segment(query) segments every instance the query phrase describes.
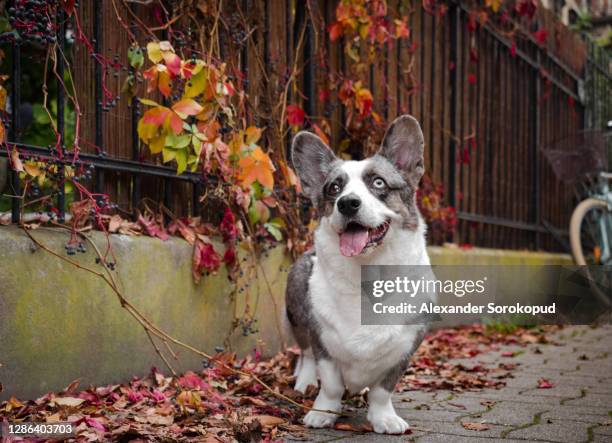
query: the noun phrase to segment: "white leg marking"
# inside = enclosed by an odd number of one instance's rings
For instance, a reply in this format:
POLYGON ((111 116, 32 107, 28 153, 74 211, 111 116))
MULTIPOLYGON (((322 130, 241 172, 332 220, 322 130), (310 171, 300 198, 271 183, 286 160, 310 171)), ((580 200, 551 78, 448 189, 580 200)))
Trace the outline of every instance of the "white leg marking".
POLYGON ((303 362, 303 352, 305 351, 302 351, 296 362, 296 364, 293 372, 293 376, 296 377, 298 376, 301 370, 303 362))
POLYGON ((370 389, 368 396, 369 406, 367 417, 376 433, 395 434, 403 434, 410 426, 400 417, 396 413, 391 401, 391 393, 379 386, 370 389))
MULTIPOLYGON (((341 374, 336 365, 331 360, 321 360, 317 362, 317 368, 321 382, 321 387, 318 395, 313 405, 313 408, 323 410, 329 410, 337 412, 341 411, 341 401, 345 390, 341 374)), ((314 428, 328 427, 333 425, 337 419, 339 415, 315 411, 309 411, 303 419, 305 425, 314 428)))
POLYGON ((299 368, 296 365, 297 378, 294 389, 302 393, 305 393, 309 385, 317 386, 317 382, 316 363, 314 357, 308 352, 304 351, 300 357, 298 362, 299 368))

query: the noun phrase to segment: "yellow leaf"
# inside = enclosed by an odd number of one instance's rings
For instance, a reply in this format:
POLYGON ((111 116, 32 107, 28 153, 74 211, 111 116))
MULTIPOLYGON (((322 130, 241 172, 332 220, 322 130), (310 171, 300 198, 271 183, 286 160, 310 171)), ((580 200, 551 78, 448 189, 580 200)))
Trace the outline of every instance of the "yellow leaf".
POLYGON ((184 96, 188 98, 192 98, 197 96, 203 93, 205 88, 208 76, 207 71, 203 69, 198 73, 192 76, 186 83, 184 96))
POLYGON ((156 136, 157 132, 157 126, 152 124, 148 124, 144 123, 143 119, 141 118, 138 123, 137 130, 139 136, 142 140, 146 142, 156 136))
POLYGON ((7 96, 7 92, 5 88, 1 85, 0 86, 0 111, 3 111, 5 108, 6 100, 7 96))
POLYGON ((149 145, 150 152, 153 154, 156 154, 161 152, 165 145, 166 135, 167 134, 163 133, 162 134, 150 140, 149 145))
POLYGON ((485 4, 488 7, 494 12, 498 12, 502 3, 503 3, 503 0, 486 0, 485 4))
POLYGON ((26 162, 24 165, 25 172, 29 175, 33 177, 36 177, 40 175, 41 171, 37 163, 33 162, 26 162))
POLYGON ((246 129, 246 145, 250 145, 258 142, 260 138, 262 133, 261 129, 254 126, 251 126, 246 129))
POLYGON ((158 42, 149 42, 147 45, 147 50, 148 58, 154 63, 159 63, 163 58, 163 56, 160 47, 160 43, 158 42))

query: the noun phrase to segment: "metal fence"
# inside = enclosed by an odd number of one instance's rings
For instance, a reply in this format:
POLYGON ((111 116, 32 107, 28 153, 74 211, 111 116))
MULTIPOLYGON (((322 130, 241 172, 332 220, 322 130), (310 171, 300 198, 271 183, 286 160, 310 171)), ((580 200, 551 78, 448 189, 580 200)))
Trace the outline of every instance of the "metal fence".
MULTIPOLYGON (((434 16, 420 7, 410 14, 411 39, 386 48, 383 56, 363 74, 363 82, 374 94, 374 107, 386 120, 407 111, 421 121, 426 140, 426 168, 434 180, 443 184, 447 201, 457 208, 459 223, 456 242, 492 247, 559 250, 558 238, 564 237, 575 202, 571 187, 556 180, 538 148, 560 137, 569 136, 587 128, 598 128, 610 117, 610 53, 584 43, 579 37, 558 23, 552 15, 540 9, 525 38, 514 41, 487 24, 475 24, 472 12, 461 2, 450 2, 447 14, 434 16), (543 27, 549 34, 539 41, 532 34, 543 27)), ((188 173, 177 176, 174 169, 149 156, 140 145, 136 128, 140 112, 138 100, 119 100, 113 110, 105 109, 101 94, 106 72, 80 45, 67 46, 65 28, 72 26, 60 12, 57 18, 58 52, 72 54, 76 87, 81 92, 82 140, 86 140, 77 162, 95 167, 95 191, 108 194, 126 212, 132 212, 144 196, 161 202, 179 213, 199 213, 198 197, 206 186, 206 176, 188 173)), ((239 10, 248 17, 247 40, 241 49, 225 42, 229 29, 221 29, 223 58, 242 72, 251 100, 262 92, 282 88, 283 73, 294 55, 300 33, 305 30, 305 43, 299 55, 301 94, 292 98, 311 116, 328 118, 332 127, 331 143, 336 146, 344 136, 342 126, 344 116, 335 90, 327 102, 318 101, 320 91, 327 88, 330 71, 345 71, 350 63, 342 50, 342 42, 333 43, 314 15, 332 23, 337 2, 324 0, 305 2, 295 0, 268 2, 237 0, 224 2, 224 13, 239 10), (324 51, 326 58, 323 62, 315 58, 324 51), (258 63, 255 56, 261 56, 265 63, 258 63)), ((78 12, 85 34, 91 36, 95 55, 127 60, 127 30, 117 24, 117 14, 111 1, 81 1, 78 12)), ((41 68, 41 63, 22 62, 23 44, 12 42, 10 50, 10 109, 20 109, 20 81, 27 70, 41 68)), ((42 157, 55 157, 49 148, 22 144, 19 112, 11 112, 7 143, 16 145, 22 153, 42 157)), ((127 24, 136 16, 146 23, 153 15, 146 4, 130 3, 131 11, 121 9, 118 13, 127 24)), ((56 91, 58 129, 63 140, 66 99, 59 84, 56 91)), ((405 1, 389 0, 390 11, 406 11, 405 1)), ((13 174, 9 195, 19 195, 19 179, 13 174)), ((60 78, 64 78, 63 56, 58 53, 56 69, 60 78)), ((62 191, 57 198, 61 218, 65 212, 65 197, 62 191)), ((18 221, 20 199, 13 199, 13 221, 18 221)), ((63 150, 61 165, 74 161, 71 152, 63 150)), ((126 72, 118 73, 117 92, 126 72)), ((288 138, 269 142, 287 146, 288 138)))

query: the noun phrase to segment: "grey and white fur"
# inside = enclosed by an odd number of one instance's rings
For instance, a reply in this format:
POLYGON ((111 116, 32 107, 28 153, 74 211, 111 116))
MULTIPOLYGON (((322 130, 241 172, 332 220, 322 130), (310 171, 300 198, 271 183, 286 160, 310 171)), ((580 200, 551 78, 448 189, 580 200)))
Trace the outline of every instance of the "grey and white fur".
MULTIPOLYGON (((415 192, 424 171, 423 160, 424 138, 418 122, 412 116, 404 115, 393 121, 386 133, 380 149, 375 156, 359 161, 340 160, 321 139, 310 132, 302 131, 295 136, 292 146, 292 161, 304 191, 318 211, 319 223, 314 236, 314 250, 306 253, 294 264, 289 274, 286 295, 286 312, 291 331, 302 351, 295 370, 296 380, 295 389, 304 392, 308 386, 322 382, 313 408, 339 412, 345 388, 355 394, 368 387, 368 419, 376 433, 402 434, 410 427, 395 411, 391 401, 391 395, 398 380, 406 368, 410 357, 422 341, 426 325, 362 325, 360 314, 360 265, 430 265, 425 238, 425 225, 416 206, 415 192)), ((309 411, 304 418, 304 423, 311 427, 325 427, 334 425, 337 415, 318 411, 309 411)))

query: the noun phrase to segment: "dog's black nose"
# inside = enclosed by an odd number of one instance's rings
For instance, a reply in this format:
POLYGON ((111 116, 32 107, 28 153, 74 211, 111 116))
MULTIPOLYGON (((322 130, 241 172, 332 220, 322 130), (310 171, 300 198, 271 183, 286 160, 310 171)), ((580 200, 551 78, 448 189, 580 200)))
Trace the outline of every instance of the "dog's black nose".
POLYGON ((339 212, 346 216, 350 216, 355 215, 361 206, 361 202, 360 198, 353 194, 349 194, 340 198, 337 203, 339 212))

